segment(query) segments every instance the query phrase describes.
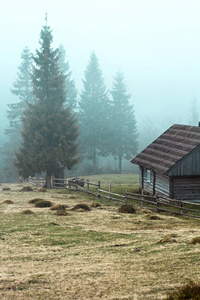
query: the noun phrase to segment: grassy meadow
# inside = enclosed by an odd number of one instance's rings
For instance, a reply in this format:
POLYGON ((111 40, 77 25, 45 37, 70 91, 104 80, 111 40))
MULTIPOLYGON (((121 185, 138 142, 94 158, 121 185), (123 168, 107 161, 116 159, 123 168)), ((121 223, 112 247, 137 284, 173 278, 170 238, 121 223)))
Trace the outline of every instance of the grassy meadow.
MULTIPOLYGON (((107 204, 99 199, 80 192, 71 192, 63 190, 50 190, 46 192, 38 192, 35 187, 33 191, 25 192, 20 190, 28 184, 2 184, 0 188, 0 252, 1 258, 0 281, 0 299, 12 300, 43 299, 61 300, 76 299, 142 299, 165 299, 168 292, 191 280, 196 281, 200 279, 200 244, 189 243, 193 238, 200 237, 200 221, 196 219, 186 218, 154 213, 138 208, 135 214, 119 213, 117 205, 111 203, 107 204), (53 205, 66 205, 65 213, 59 214, 50 207, 37 207, 29 200, 41 199, 51 201, 53 205), (73 210, 76 204, 87 204, 90 208, 89 212, 82 209, 73 210), (9 190, 3 190, 6 186, 9 190)), ((101 181, 102 186, 106 187, 109 181, 118 189, 130 190, 138 184, 138 175, 102 175, 89 180, 93 182, 101 181)))

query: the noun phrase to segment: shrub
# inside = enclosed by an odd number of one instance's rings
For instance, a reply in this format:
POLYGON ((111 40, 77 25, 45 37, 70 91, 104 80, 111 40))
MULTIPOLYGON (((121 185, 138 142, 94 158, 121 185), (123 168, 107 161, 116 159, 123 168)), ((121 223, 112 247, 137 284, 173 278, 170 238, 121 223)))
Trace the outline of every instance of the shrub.
POLYGON ((120 206, 118 210, 120 213, 136 213, 136 210, 133 204, 124 204, 120 206))
POLYGON ((73 210, 77 210, 81 209, 85 211, 90 211, 90 209, 88 205, 86 204, 78 204, 74 206, 75 207, 71 209, 73 210))
POLYGON ((166 300, 182 300, 189 299, 196 300, 200 300, 200 282, 196 283, 192 281, 189 282, 176 290, 172 292, 167 296, 166 300))
POLYGON ((35 207, 41 207, 39 208, 47 207, 51 207, 52 206, 52 202, 47 200, 39 200, 41 201, 37 201, 35 204, 35 207))

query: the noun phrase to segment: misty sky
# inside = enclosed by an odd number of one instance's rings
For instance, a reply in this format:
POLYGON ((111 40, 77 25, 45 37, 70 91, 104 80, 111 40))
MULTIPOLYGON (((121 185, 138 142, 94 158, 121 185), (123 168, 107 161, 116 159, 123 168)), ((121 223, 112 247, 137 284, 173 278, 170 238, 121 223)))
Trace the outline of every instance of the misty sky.
POLYGON ((45 22, 45 13, 48 12, 48 23, 53 31, 54 48, 62 44, 66 51, 72 73, 79 91, 82 89, 82 78, 91 53, 94 50, 98 58, 108 89, 111 89, 112 80, 115 73, 119 70, 123 72, 130 92, 131 92, 136 114, 138 120, 151 116, 157 120, 164 118, 171 119, 175 122, 187 122, 192 99, 200 100, 200 0, 194 0, 94 0, 75 0, 71 1, 61 0, 0 0, 0 36, 1 40, 0 55, 0 132, 5 128, 5 113, 7 104, 18 100, 9 92, 17 73, 17 68, 21 61, 20 57, 22 50, 27 45, 33 54, 39 46, 38 42, 41 29, 45 22))

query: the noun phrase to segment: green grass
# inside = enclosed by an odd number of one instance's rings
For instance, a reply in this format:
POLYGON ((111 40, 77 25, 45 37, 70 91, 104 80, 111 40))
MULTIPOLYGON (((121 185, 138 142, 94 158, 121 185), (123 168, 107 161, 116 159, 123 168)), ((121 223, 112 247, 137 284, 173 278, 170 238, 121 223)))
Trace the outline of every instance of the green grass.
MULTIPOLYGON (((107 205, 102 199, 98 199, 101 207, 90 207, 91 202, 97 201, 95 197, 81 192, 72 192, 60 193, 56 190, 51 190, 41 196, 46 200, 51 201, 56 205, 67 204, 67 216, 58 216, 49 208, 37 208, 28 201, 34 198, 33 193, 21 193, 13 188, 6 198, 14 201, 13 205, 0 204, 0 241, 1 263, 0 294, 2 299, 31 300, 33 296, 35 300, 48 299, 52 300, 67 299, 105 299, 154 300, 165 299, 168 292, 174 290, 190 279, 195 281, 200 278, 199 264, 200 260, 200 251, 199 244, 189 244, 192 239, 199 236, 199 220, 162 214, 147 213, 137 209, 136 214, 125 214, 118 211, 118 206, 111 202, 107 205), (76 204, 86 203, 92 210, 84 212, 71 210, 76 204), (163 244, 158 242, 169 236, 177 241, 173 243, 167 240, 163 244), (34 214, 26 215, 20 213, 27 208, 33 210, 34 214)), ((5 195, 0 191, 0 203, 5 199, 5 195)), ((122 186, 128 187, 124 182, 122 186)))

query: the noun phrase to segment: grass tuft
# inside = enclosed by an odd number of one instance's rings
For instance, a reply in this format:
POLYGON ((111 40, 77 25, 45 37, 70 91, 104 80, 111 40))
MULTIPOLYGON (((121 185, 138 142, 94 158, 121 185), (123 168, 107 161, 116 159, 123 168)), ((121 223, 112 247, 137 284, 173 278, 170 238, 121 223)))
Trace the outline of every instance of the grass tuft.
POLYGON ((120 206, 118 210, 120 213, 136 213, 136 209, 134 205, 132 204, 124 204, 120 206))
POLYGON ((71 199, 75 199, 77 198, 73 195, 72 195, 67 198, 71 199))
POLYGON ((33 204, 37 203, 38 201, 42 201, 45 199, 37 198, 33 198, 35 199, 30 199, 32 200, 28 201, 28 203, 33 204))
POLYGON ((90 206, 93 208, 101 207, 101 204, 97 202, 92 202, 90 206))
POLYGON ((33 191, 32 187, 28 186, 24 187, 19 191, 24 192, 29 192, 33 191))
POLYGON ((158 244, 173 243, 177 243, 177 241, 176 240, 171 238, 172 237, 166 236, 158 242, 158 244))
POLYGON ((10 191, 11 189, 7 187, 5 187, 1 189, 3 190, 1 191, 10 191))
POLYGON ((166 300, 184 300, 188 299, 195 300, 200 300, 200 282, 196 283, 192 281, 190 281, 181 287, 176 290, 172 292, 167 296, 166 300))
POLYGON ((35 207, 43 208, 46 207, 51 207, 52 206, 52 202, 47 200, 39 200, 41 201, 37 201, 35 204, 35 207))
POLYGON ((64 210, 69 207, 67 206, 69 205, 62 204, 57 204, 52 206, 51 205, 50 210, 64 210))
POLYGON ((90 209, 88 205, 86 204, 79 204, 75 205, 72 209, 73 210, 80 210, 80 209, 84 211, 90 211, 90 209))
POLYGON ((60 216, 67 216, 68 214, 65 209, 58 209, 55 213, 55 215, 60 216))
POLYGON ((194 244, 192 245, 199 244, 200 244, 200 237, 196 237, 192 238, 192 240, 188 243, 190 244, 194 244))
POLYGON ((146 214, 146 217, 151 220, 162 220, 162 218, 156 215, 146 214))
POLYGON ((34 212, 30 210, 25 210, 21 212, 21 214, 30 215, 30 214, 34 214, 34 212))
POLYGON ((15 203, 11 200, 6 200, 2 201, 2 204, 13 204, 15 203))

